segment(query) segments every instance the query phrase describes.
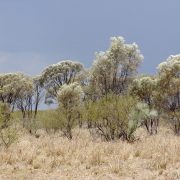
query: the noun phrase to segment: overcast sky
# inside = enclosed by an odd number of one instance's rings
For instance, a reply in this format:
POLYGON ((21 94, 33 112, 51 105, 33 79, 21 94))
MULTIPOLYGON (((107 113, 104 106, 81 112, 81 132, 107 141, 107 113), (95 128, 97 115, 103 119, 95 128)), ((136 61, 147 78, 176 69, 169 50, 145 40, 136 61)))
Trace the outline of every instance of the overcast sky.
POLYGON ((39 74, 43 68, 50 64, 55 63, 61 60, 66 59, 79 60, 87 67, 91 66, 94 56, 94 52, 106 49, 109 45, 109 38, 112 36, 123 36, 128 43, 136 42, 139 46, 145 58, 140 71, 146 73, 154 73, 156 66, 170 55, 180 53, 180 0, 0 0, 0 73, 5 72, 14 72, 21 71, 32 75, 39 74))

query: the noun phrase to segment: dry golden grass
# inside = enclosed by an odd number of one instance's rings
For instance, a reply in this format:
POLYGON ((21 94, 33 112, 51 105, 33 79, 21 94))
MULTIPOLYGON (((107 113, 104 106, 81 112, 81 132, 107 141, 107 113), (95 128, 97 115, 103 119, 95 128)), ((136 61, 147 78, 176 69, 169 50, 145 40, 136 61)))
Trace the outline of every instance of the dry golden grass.
POLYGON ((60 133, 48 135, 44 132, 41 132, 40 138, 37 138, 28 134, 24 131, 21 132, 18 142, 11 145, 9 149, 0 149, 0 179, 15 179, 19 180, 24 179, 43 180, 48 179, 52 180, 67 179, 89 179, 87 180, 96 179, 111 180, 120 179, 141 179, 145 180, 160 179, 165 180, 163 179, 171 180, 180 179, 180 138, 171 133, 169 129, 162 128, 158 135, 149 137, 143 129, 138 130, 137 135, 140 139, 134 143, 129 143, 120 141, 116 142, 103 142, 99 140, 94 141, 90 136, 88 131, 83 129, 74 131, 74 139, 71 141, 65 138, 61 137, 60 133))

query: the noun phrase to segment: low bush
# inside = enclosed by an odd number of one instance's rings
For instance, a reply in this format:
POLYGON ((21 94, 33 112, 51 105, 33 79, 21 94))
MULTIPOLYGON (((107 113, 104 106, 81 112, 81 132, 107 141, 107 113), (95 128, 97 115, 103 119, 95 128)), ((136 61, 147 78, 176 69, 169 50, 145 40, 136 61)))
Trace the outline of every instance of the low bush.
MULTIPOLYGON (((84 114, 84 118, 89 121, 91 120, 92 123, 97 132, 101 137, 107 141, 123 138, 121 139, 126 140, 130 140, 132 135, 135 130, 136 124, 135 126, 134 124, 133 129, 129 130, 129 128, 132 128, 132 127, 129 126, 129 114, 131 113, 137 102, 133 97, 129 96, 119 96, 111 94, 95 102, 90 101, 88 104, 87 110, 84 114)), ((138 122, 132 120, 131 123, 136 123, 138 122)))
POLYGON ((12 126, 12 122, 11 113, 10 109, 8 105, 4 103, 0 103, 0 138, 3 145, 7 148, 13 143, 14 143, 17 138, 17 130, 12 126))
POLYGON ((149 106, 145 103, 137 103, 137 104, 133 110, 130 114, 130 127, 131 125, 132 129, 133 129, 138 127, 132 127, 135 125, 137 126, 139 123, 139 126, 145 126, 145 127, 147 131, 150 135, 155 134, 157 133, 157 129, 159 124, 158 112, 154 109, 151 108, 150 110, 149 106), (133 123, 131 123, 132 120, 133 123))

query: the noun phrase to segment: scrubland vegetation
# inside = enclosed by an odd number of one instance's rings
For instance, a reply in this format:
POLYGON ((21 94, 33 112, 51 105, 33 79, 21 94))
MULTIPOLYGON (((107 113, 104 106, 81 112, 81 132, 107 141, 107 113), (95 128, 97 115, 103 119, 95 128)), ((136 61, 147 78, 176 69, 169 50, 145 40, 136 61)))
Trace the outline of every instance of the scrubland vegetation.
POLYGON ((30 77, 21 73, 14 73, 0 74, 0 179, 180 179, 180 75, 180 55, 171 56, 166 60, 157 66, 157 73, 154 75, 138 74, 137 71, 143 60, 143 56, 141 53, 137 44, 127 44, 122 37, 112 37, 109 48, 104 52, 99 52, 95 54, 95 59, 91 68, 87 69, 79 62, 67 60, 48 66, 38 77, 30 77), (39 105, 43 103, 50 105, 54 103, 57 104, 57 108, 53 110, 39 110, 39 105))

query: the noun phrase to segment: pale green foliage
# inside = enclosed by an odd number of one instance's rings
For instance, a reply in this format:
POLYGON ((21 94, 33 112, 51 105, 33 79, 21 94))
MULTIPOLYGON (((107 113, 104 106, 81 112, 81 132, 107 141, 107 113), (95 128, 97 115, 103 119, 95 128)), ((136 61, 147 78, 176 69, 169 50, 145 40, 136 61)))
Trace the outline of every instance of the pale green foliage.
POLYGON ((109 92, 120 93, 127 89, 128 84, 131 80, 132 76, 136 73, 137 68, 142 61, 143 58, 138 47, 135 43, 131 44, 125 44, 124 38, 120 37, 112 37, 111 40, 110 46, 106 52, 102 52, 96 53, 96 57, 93 64, 91 75, 91 84, 96 87, 100 91, 100 95, 108 94, 109 92))
POLYGON ((180 84, 180 55, 175 55, 177 56, 171 56, 164 62, 158 65, 158 69, 159 77, 160 81, 163 81, 164 85, 163 87, 167 87, 164 90, 168 91, 170 87, 171 89, 172 90, 168 92, 171 93, 177 93, 178 90, 179 92, 180 84))
POLYGON ((33 84, 31 78, 20 73, 9 73, 5 74, 1 74, 0 77, 0 86, 1 84, 0 93, 0 99, 3 103, 4 102, 11 104, 15 104, 17 99, 20 97, 24 96, 24 95, 27 91, 28 93, 32 92, 32 88, 33 84))
POLYGON ((158 65, 159 80, 160 90, 163 92, 161 92, 165 98, 170 98, 171 103, 175 105, 180 108, 180 87, 180 55, 175 55, 177 56, 171 56, 164 62, 158 65))
POLYGON ((1 90, 0 93, 0 101, 4 103, 9 103, 7 104, 11 105, 12 111, 13 111, 15 107, 25 112, 29 108, 28 106, 29 98, 32 97, 33 93, 33 82, 31 78, 21 73, 9 73, 5 74, 1 74, 0 77, 1 90))
POLYGON ((59 112, 61 124, 61 128, 64 133, 64 135, 68 137, 70 139, 72 139, 72 129, 74 126, 76 122, 80 117, 80 104, 82 99, 83 93, 83 91, 80 85, 76 82, 75 82, 68 85, 66 84, 62 86, 58 92, 58 96, 57 96, 59 104, 58 112, 59 112))
POLYGON ((91 120, 94 125, 93 125, 96 129, 98 134, 107 141, 122 138, 128 140, 128 134, 127 136, 128 130, 129 118, 129 114, 132 110, 136 104, 136 100, 134 98, 127 96, 119 96, 111 94, 95 102, 90 101, 89 103, 88 103, 86 112, 84 113, 84 117, 85 119, 90 121, 91 120))
POLYGON ((147 108, 146 104, 141 103, 137 103, 137 104, 130 113, 129 115, 128 130, 128 134, 129 138, 132 138, 133 136, 133 134, 138 127, 141 126, 142 123, 145 118, 147 113, 148 113, 148 106, 147 108))
POLYGON ((8 128, 2 129, 0 131, 0 137, 3 144, 6 148, 10 148, 8 147, 17 140, 17 130, 15 128, 11 127, 6 127, 8 128))
MULTIPOLYGON (((129 115, 128 133, 129 138, 133 138, 133 134, 137 128, 141 126, 141 125, 145 125, 146 128, 149 133, 152 134, 156 131, 157 131, 157 127, 158 113, 155 109, 150 109, 148 105, 144 103, 137 103, 137 104, 134 108, 129 115)), ((158 132, 155 132, 156 133, 158 132)))
POLYGON ((15 102, 16 103, 16 107, 22 112, 23 118, 26 118, 27 115, 29 119, 32 116, 33 102, 34 88, 33 79, 27 75, 21 74, 17 82, 19 87, 19 88, 16 90, 20 92, 19 93, 15 102))
POLYGON ((180 119, 177 112, 180 110, 180 55, 178 54, 179 55, 171 56, 164 62, 158 65, 159 85, 159 94, 158 98, 161 105, 162 110, 171 116, 170 117, 172 124, 174 124, 174 131, 178 134, 180 134, 180 128, 177 128, 178 126, 180 127, 180 119), (179 132, 176 130, 179 129, 179 132), (176 122, 178 123, 173 123, 176 122))
POLYGON ((76 82, 75 82, 73 83, 72 83, 68 85, 66 84, 62 86, 58 92, 58 100, 65 108, 68 107, 75 106, 73 105, 79 103, 80 100, 83 94, 83 91, 80 85, 76 82))
POLYGON ((135 131, 140 126, 144 124, 150 134, 157 133, 158 119, 160 113, 165 113, 162 115, 168 115, 173 125, 176 134, 180 134, 180 55, 171 56, 164 62, 158 65, 158 74, 155 76, 139 76, 135 78, 135 74, 137 73, 137 69, 143 59, 142 55, 137 44, 127 44, 123 37, 112 37, 110 40, 110 45, 106 51, 96 53, 92 68, 86 71, 81 63, 67 60, 49 66, 43 71, 41 75, 34 78, 28 76, 21 73, 12 73, 0 74, 0 102, 4 103, 0 105, 0 121, 1 137, 7 140, 1 140, 8 146, 9 139, 14 136, 13 131, 9 130, 10 114, 15 108, 20 110, 23 114, 24 124, 30 131, 35 130, 40 125, 35 122, 35 119, 39 104, 46 92, 45 102, 50 104, 57 101, 59 106, 56 110, 48 113, 41 120, 42 125, 47 131, 51 129, 56 130, 61 129, 68 138, 72 139, 72 128, 76 126, 78 122, 81 126, 83 121, 87 122, 89 128, 96 129, 97 133, 107 140, 112 140, 122 138, 128 140, 133 140, 135 131))
POLYGON ((39 80, 42 78, 38 77, 32 78, 32 77, 25 75, 21 73, 8 73, 6 74, 1 74, 0 77, 0 101, 6 103, 7 103, 11 106, 11 110, 14 111, 15 108, 19 109, 22 113, 24 119, 26 116, 31 117, 32 117, 32 113, 33 107, 34 105, 35 112, 35 116, 37 113, 37 109, 41 98, 42 98, 41 94, 42 90, 42 82, 39 80))
POLYGON ((15 128, 11 127, 11 116, 10 109, 8 105, 3 103, 0 103, 0 137, 1 141, 6 148, 7 148, 13 143, 14 143, 17 138, 17 132, 15 128))
POLYGON ((156 77, 152 76, 142 76, 144 77, 139 77, 133 80, 132 84, 130 88, 130 92, 131 94, 136 96, 140 98, 141 101, 143 101, 149 105, 150 105, 151 107, 154 102, 155 91, 156 91, 158 81, 156 77))
POLYGON ((84 71, 83 65, 82 64, 78 62, 74 62, 69 60, 65 60, 67 61, 62 61, 56 64, 51 65, 45 69, 42 73, 42 81, 47 91, 47 93, 46 97, 52 99, 50 98, 56 99, 57 93, 60 87, 65 84, 69 84, 78 81, 80 81, 82 76, 82 72, 84 71))
POLYGON ((10 110, 7 104, 3 103, 0 103, 0 129, 2 129, 8 127, 11 119, 11 115, 10 110))
POLYGON ((97 133, 107 141, 121 138, 125 140, 132 141, 134 140, 134 133, 138 127, 142 126, 140 125, 145 125, 147 129, 150 133, 154 131, 156 127, 156 121, 154 121, 158 118, 158 114, 156 110, 152 109, 150 109, 148 105, 144 103, 137 103, 137 100, 130 96, 119 96, 112 94, 110 94, 105 97, 99 100, 95 101, 96 102, 90 101, 86 102, 86 109, 84 113, 83 112, 83 117, 89 124, 91 121, 91 126, 96 129, 96 133, 97 133))
POLYGON ((84 102, 84 105, 82 109, 83 118, 86 122, 87 121, 89 129, 90 127, 91 129, 94 124, 94 121, 96 121, 98 113, 98 107, 95 102, 92 101, 92 100, 88 100, 84 102))
POLYGON ((149 116, 150 117, 152 118, 156 118, 158 116, 158 112, 157 111, 153 109, 153 110, 150 111, 149 116))

